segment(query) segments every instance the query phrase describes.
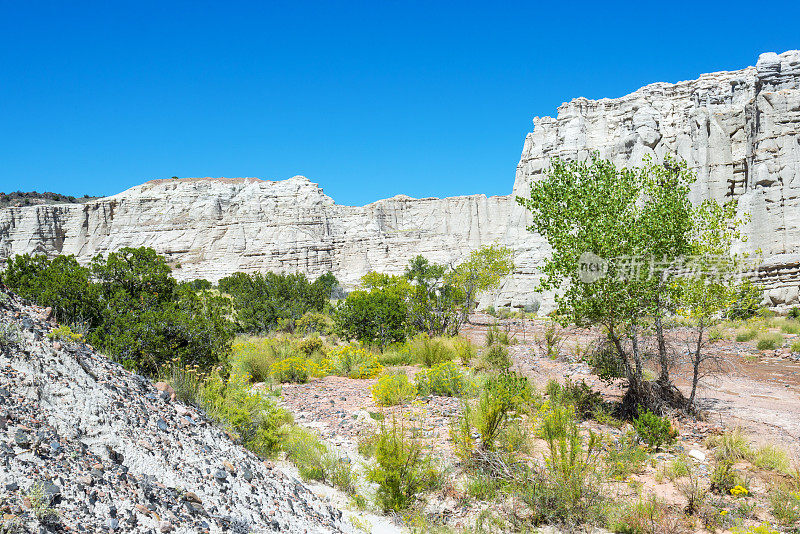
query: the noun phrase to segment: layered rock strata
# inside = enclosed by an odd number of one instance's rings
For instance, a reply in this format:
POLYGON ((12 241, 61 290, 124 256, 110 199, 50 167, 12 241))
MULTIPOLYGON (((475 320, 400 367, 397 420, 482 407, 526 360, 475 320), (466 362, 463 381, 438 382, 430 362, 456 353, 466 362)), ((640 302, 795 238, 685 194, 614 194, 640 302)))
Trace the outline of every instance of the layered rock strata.
POLYGON ((800 220, 800 50, 780 54, 762 54, 756 66, 737 71, 705 74, 689 82, 651 84, 621 98, 594 100, 579 98, 559 107, 557 117, 534 118, 534 130, 526 137, 512 195, 414 199, 402 195, 360 207, 340 206, 303 176, 275 182, 252 179, 188 179, 151 181, 121 193, 84 204, 16 207, 0 210, 0 258, 22 252, 73 253, 81 260, 125 246, 150 246, 173 260, 178 278, 203 277, 213 281, 236 271, 298 271, 314 277, 330 270, 349 288, 369 269, 399 274, 412 256, 422 254, 437 262, 456 263, 481 244, 502 243, 514 248, 517 270, 492 299, 496 305, 528 306, 543 298, 533 291, 540 262, 548 251, 545 241, 526 231, 527 215, 514 201, 515 195, 525 195, 531 182, 540 178, 553 157, 581 159, 596 151, 620 165, 637 165, 648 155, 658 160, 670 151, 685 159, 699 177, 692 190, 693 201, 711 197, 719 201, 737 199, 740 211, 751 215, 742 249, 762 252, 766 260, 760 275, 766 286, 769 304, 779 307, 798 303, 800 220))

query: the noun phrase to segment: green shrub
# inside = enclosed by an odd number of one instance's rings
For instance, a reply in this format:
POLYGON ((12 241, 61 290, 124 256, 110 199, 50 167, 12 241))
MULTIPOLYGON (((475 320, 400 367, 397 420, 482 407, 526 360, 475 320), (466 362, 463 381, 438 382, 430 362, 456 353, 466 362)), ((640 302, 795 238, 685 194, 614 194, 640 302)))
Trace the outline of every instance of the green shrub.
POLYGON ((474 385, 466 378, 464 374, 455 362, 451 361, 446 361, 427 370, 424 369, 417 373, 415 379, 418 391, 420 395, 427 395, 429 394, 454 397, 463 395, 469 393, 474 389, 474 385))
POLYGON ((20 340, 20 329, 16 324, 12 323, 0 322, 0 350, 17 344, 20 340))
POLYGON ((800 521, 800 487, 796 479, 793 483, 781 482, 773 485, 770 489, 768 497, 770 507, 770 511, 782 526, 791 527, 796 527, 800 521))
POLYGON ((708 338, 711 343, 715 342, 720 340, 724 338, 724 334, 721 328, 714 327, 709 330, 708 334, 708 338))
POLYGON ((784 340, 782 335, 779 333, 764 333, 758 336, 757 349, 760 350, 770 350, 775 349, 783 345, 784 340))
POLYGON ((756 338, 758 334, 758 330, 755 328, 750 328, 743 331, 737 332, 736 337, 736 342, 747 342, 751 341, 756 338))
POLYGON ((782 534, 778 531, 773 529, 768 523, 765 522, 757 526, 743 527, 734 527, 732 531, 735 534, 782 534))
POLYGON ((497 325, 492 325, 487 330, 485 335, 486 345, 489 346, 495 344, 505 345, 506 346, 514 344, 517 341, 506 331, 500 330, 497 325))
POLYGON ((688 476, 691 471, 691 465, 686 456, 680 455, 674 458, 665 466, 664 471, 665 476, 671 481, 688 476))
POLYGON ((579 382, 570 379, 566 379, 562 387, 557 381, 553 385, 549 380, 547 386, 547 393, 552 402, 556 402, 562 404, 571 405, 575 408, 576 414, 582 418, 590 418, 603 403, 601 393, 594 391, 583 379, 579 382))
POLYGON ((306 383, 311 376, 320 374, 320 368, 312 361, 303 357, 295 356, 278 361, 271 366, 271 374, 276 381, 282 383, 306 383))
POLYGON ((550 524, 562 525, 570 531, 576 531, 578 525, 589 525, 601 522, 604 515, 604 501, 593 460, 600 442, 596 434, 590 432, 586 441, 582 438, 571 407, 557 406, 546 414, 542 422, 543 435, 547 443, 547 454, 544 468, 536 468, 524 477, 521 483, 519 498, 527 505, 533 525, 550 524))
POLYGON ((791 352, 796 353, 800 352, 800 339, 796 339, 791 343, 791 347, 790 348, 791 352))
POLYGON ((323 313, 314 311, 308 311, 296 321, 296 328, 299 333, 308 335, 309 334, 330 335, 333 331, 333 319, 329 316, 323 313))
POLYGON ((653 450, 659 450, 662 445, 673 443, 677 435, 670 422, 667 418, 660 417, 648 411, 639 414, 639 416, 632 421, 635 430, 640 440, 646 444, 653 450))
POLYGON ((344 461, 330 450, 325 444, 321 442, 317 434, 297 426, 293 426, 282 442, 281 448, 286 453, 287 459, 296 466, 300 475, 303 480, 316 480, 330 484, 349 494, 355 493, 356 477, 349 461, 344 461))
POLYGON ((793 306, 787 315, 789 318, 796 319, 800 319, 800 307, 796 306, 793 306))
POLYGON ((482 450, 493 450, 495 446, 495 441, 503 430, 508 419, 511 414, 524 408, 529 404, 533 397, 533 390, 526 377, 513 373, 503 373, 497 376, 490 376, 483 385, 474 408, 466 404, 463 416, 464 420, 460 425, 463 432, 465 426, 472 425, 480 436, 480 445, 482 450))
POLYGON ((336 374, 356 379, 365 379, 377 377, 383 370, 383 366, 380 364, 376 355, 362 348, 349 345, 350 346, 339 347, 331 351, 329 355, 332 368, 336 374))
POLYGON ((620 435, 618 442, 610 444, 607 448, 604 458, 606 470, 611 477, 619 480, 623 480, 635 473, 640 473, 649 457, 648 452, 641 446, 636 444, 634 436, 630 433, 620 435))
POLYGON ((85 339, 83 335, 72 331, 70 327, 66 325, 61 325, 51 331, 47 336, 49 339, 63 341, 73 343, 81 342, 85 339))
POLYGON ((512 363, 510 358, 508 349, 504 346, 499 344, 494 344, 486 348, 482 353, 482 361, 480 367, 486 369, 490 369, 503 371, 507 370, 511 367, 512 363))
POLYGON ((408 377, 404 374, 386 374, 380 377, 372 389, 372 395, 377 405, 384 406, 393 406, 414 398, 416 392, 414 387, 409 381, 408 377))
POLYGON ((477 353, 477 349, 467 338, 458 336, 452 339, 452 344, 455 357, 465 366, 469 366, 477 353))
POLYGON ((741 485, 746 487, 747 483, 743 481, 738 472, 734 469, 733 464, 730 460, 721 460, 716 463, 710 478, 710 490, 715 493, 723 495, 728 495, 731 489, 737 486, 741 485))
POLYGON ((248 449, 261 456, 269 456, 277 449, 285 432, 285 425, 291 421, 291 416, 270 400, 257 393, 252 392, 245 376, 240 374, 232 374, 226 382, 218 371, 214 371, 202 385, 199 395, 202 407, 208 416, 227 427, 241 442, 248 449))
POLYGON ((237 338, 232 347, 231 361, 233 369, 237 372, 248 374, 253 383, 268 381, 271 377, 271 367, 276 362, 296 355, 288 343, 272 338, 244 337, 246 338, 237 338))
POLYGON ((546 354, 549 359, 555 360, 560 356, 560 352, 564 337, 556 323, 551 321, 548 324, 543 335, 543 338, 546 354))
POLYGON ((322 352, 324 344, 320 338, 316 336, 314 336, 301 340, 297 345, 297 350, 304 355, 309 356, 316 352, 322 352))
POLYGON ((412 343, 412 349, 416 360, 425 366, 430 368, 443 362, 452 360, 454 357, 454 353, 443 338, 431 338, 425 334, 416 337, 412 343))
POLYGON ((407 510, 416 502, 419 494, 432 484, 437 474, 432 468, 429 460, 424 457, 421 445, 416 441, 406 437, 402 426, 393 421, 390 427, 383 423, 375 439, 375 464, 367 472, 367 480, 378 485, 376 496, 377 502, 384 512, 407 510))
POLYGON ((641 497, 636 501, 631 503, 623 503, 619 505, 609 521, 608 528, 616 533, 625 534, 665 534, 679 531, 671 528, 678 526, 672 524, 668 506, 665 502, 653 494, 645 498, 641 497))

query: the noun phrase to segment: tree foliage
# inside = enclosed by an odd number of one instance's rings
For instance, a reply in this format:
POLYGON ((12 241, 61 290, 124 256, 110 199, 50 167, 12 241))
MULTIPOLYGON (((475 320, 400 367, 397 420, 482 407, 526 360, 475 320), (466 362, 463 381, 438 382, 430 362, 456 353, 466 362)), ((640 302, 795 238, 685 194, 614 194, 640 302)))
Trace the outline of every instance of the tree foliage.
POLYGON ((594 155, 586 162, 566 162, 554 158, 545 178, 532 184, 530 198, 517 198, 518 202, 530 211, 532 223, 529 229, 544 236, 552 247, 552 255, 544 261, 541 289, 555 289, 558 315, 580 326, 603 325, 624 367, 629 389, 629 400, 635 404, 651 399, 642 375, 644 357, 641 345, 641 331, 648 317, 661 317, 674 302, 674 291, 661 274, 649 268, 656 262, 668 262, 691 253, 692 207, 688 198, 689 187, 694 178, 685 164, 667 157, 662 165, 648 160, 641 168, 617 169, 613 163, 594 155), (582 278, 580 259, 589 252, 607 262, 607 273, 592 282, 582 278))
POLYGON ((124 248, 105 257, 98 255, 91 262, 89 267, 80 266, 73 256, 58 256, 50 260, 43 255, 33 257, 26 255, 9 258, 2 282, 22 296, 44 306, 52 306, 57 320, 85 331, 90 342, 127 367, 154 376, 162 364, 176 358, 186 365, 196 364, 204 368, 209 368, 225 358, 230 349, 233 335, 229 300, 210 290, 197 290, 191 283, 177 284, 164 258, 150 248, 124 248))
POLYGON ((219 290, 232 296, 238 332, 261 333, 275 328, 280 320, 296 321, 309 311, 322 311, 328 302, 332 291, 338 284, 335 277, 329 273, 321 276, 312 283, 303 274, 249 273, 238 272, 219 281, 219 290))
POLYGON ((513 272, 514 266, 512 250, 504 246, 492 244, 480 248, 471 252, 467 259, 449 272, 446 277, 450 284, 460 289, 464 299, 461 308, 461 322, 465 322, 474 305, 478 294, 498 287, 504 278, 513 272))

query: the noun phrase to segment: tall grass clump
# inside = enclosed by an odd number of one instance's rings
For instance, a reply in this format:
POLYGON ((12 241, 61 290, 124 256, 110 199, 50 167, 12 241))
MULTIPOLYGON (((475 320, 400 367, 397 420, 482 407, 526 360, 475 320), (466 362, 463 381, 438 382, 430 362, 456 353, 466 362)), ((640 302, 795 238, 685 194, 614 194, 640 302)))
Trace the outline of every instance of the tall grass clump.
POLYGON ((758 334, 758 330, 755 328, 750 328, 745 330, 737 332, 736 337, 736 342, 748 342, 754 340, 758 334))
POLYGON ((431 338, 425 334, 421 334, 412 341, 412 351, 416 360, 421 363, 426 367, 430 368, 443 362, 452 360, 455 356, 454 352, 445 339, 441 338, 431 338))
POLYGON ((782 334, 778 333, 763 333, 758 336, 757 347, 758 350, 772 350, 782 346, 784 341, 782 334))
POLYGON ((452 339, 452 345, 455 358, 459 360, 463 366, 469 366, 477 354, 477 349, 466 337, 457 336, 452 339))
POLYGON ((376 355, 362 348, 351 345, 346 346, 333 349, 329 354, 330 362, 330 366, 333 372, 341 376, 357 379, 365 379, 377 377, 383 370, 383 366, 380 364, 376 355))

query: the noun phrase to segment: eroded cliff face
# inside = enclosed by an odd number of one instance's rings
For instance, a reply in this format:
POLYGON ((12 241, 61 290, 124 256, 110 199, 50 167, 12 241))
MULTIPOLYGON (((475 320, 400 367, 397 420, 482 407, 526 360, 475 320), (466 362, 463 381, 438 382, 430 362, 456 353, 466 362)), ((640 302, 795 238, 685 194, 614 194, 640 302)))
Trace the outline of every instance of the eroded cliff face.
POLYGON ((557 117, 534 118, 534 130, 526 138, 514 185, 514 194, 527 195, 531 183, 542 176, 553 156, 568 159, 585 159, 594 151, 622 166, 636 166, 648 155, 659 162, 667 152, 679 154, 698 175, 692 191, 693 201, 709 198, 722 202, 737 198, 740 212, 750 214, 751 221, 745 231, 748 241, 740 247, 751 252, 761 250, 765 261, 760 273, 771 303, 778 306, 798 303, 800 230, 800 51, 790 51, 779 55, 772 53, 762 54, 756 65, 739 71, 704 74, 699 79, 672 84, 660 83, 649 85, 621 98, 596 100, 578 98, 559 107, 557 117))
POLYGON ((26 252, 75 254, 81 261, 126 246, 150 246, 170 258, 178 278, 203 277, 213 281, 237 271, 287 271, 315 276, 331 271, 350 288, 369 270, 400 274, 410 258, 420 253, 439 263, 456 263, 481 244, 502 243, 514 249, 517 271, 490 300, 499 305, 523 306, 550 298, 533 293, 539 264, 548 251, 546 242, 526 231, 527 215, 514 201, 514 196, 527 194, 530 183, 542 176, 551 158, 582 159, 594 151, 620 165, 637 165, 647 154, 659 160, 669 151, 685 159, 699 177, 692 191, 693 198, 738 199, 740 211, 751 214, 746 249, 762 251, 767 260, 761 273, 771 304, 778 306, 797 304, 800 266, 800 51, 761 55, 756 66, 737 71, 706 74, 692 81, 652 84, 621 98, 592 101, 581 97, 559 107, 557 117, 534 118, 535 130, 526 137, 512 196, 472 196, 420 199, 398 196, 361 207, 340 206, 303 176, 276 182, 248 178, 156 180, 86 204, 19 207, 0 209, 0 257, 26 252))

